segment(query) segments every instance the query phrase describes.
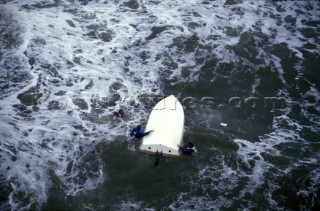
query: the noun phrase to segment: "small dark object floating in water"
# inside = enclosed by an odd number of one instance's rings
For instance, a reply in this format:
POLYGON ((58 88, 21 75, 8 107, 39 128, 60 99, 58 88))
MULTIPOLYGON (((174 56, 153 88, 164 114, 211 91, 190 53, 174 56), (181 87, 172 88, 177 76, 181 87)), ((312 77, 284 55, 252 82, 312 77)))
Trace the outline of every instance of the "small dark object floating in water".
POLYGON ((159 165, 160 160, 161 159, 157 158, 154 164, 154 167, 158 167, 159 165))

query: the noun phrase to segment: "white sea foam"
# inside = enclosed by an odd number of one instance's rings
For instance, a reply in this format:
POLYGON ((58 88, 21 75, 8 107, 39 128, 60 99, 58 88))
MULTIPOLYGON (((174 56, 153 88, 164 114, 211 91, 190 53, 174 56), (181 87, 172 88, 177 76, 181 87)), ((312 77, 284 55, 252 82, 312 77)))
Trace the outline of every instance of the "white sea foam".
MULTIPOLYGON (((122 201, 118 208, 116 209, 123 210, 141 210, 142 206, 142 202, 138 202, 129 200, 125 201, 122 201)), ((151 211, 156 209, 148 208, 144 208, 145 210, 149 210, 151 211)))

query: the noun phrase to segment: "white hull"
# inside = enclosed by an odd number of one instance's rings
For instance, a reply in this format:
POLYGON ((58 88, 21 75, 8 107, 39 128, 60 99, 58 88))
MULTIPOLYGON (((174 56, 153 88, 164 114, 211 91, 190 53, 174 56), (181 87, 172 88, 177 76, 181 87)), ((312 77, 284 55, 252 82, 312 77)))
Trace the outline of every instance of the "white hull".
POLYGON ((155 130, 147 136, 144 137, 140 149, 145 152, 154 154, 158 153, 167 156, 180 156, 178 145, 182 143, 181 142, 183 137, 184 127, 184 113, 183 108, 180 102, 172 95, 161 100, 153 109, 151 113, 145 131, 155 130))

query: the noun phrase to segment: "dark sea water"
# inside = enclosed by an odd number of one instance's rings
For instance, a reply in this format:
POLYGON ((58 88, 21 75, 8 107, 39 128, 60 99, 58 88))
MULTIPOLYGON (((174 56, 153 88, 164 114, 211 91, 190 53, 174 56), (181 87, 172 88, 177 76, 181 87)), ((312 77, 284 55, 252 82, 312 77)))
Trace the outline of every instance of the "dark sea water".
POLYGON ((188 0, 163 0, 159 1, 127 0, 23 0, 0 0, 0 210, 320 210, 320 1, 188 0), (184 106, 185 116, 184 142, 194 141, 198 152, 194 155, 175 158, 160 157, 159 167, 154 167, 156 156, 139 153, 139 144, 129 137, 130 130, 138 124, 144 126, 153 107, 161 98, 174 94, 184 106), (115 119, 110 113, 122 107, 127 115, 123 120, 115 119))

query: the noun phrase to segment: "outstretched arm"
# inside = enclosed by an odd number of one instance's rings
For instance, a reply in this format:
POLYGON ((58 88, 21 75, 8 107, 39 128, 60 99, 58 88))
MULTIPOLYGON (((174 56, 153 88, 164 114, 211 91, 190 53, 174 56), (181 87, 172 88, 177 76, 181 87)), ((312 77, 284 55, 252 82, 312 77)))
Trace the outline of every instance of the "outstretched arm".
POLYGON ((132 131, 131 129, 130 136, 133 137, 134 133, 134 128, 132 131))
POLYGON ((143 137, 148 135, 155 130, 151 130, 147 132, 141 132, 140 130, 142 137, 143 135, 143 137))
POLYGON ((141 132, 141 136, 143 137, 149 135, 151 133, 149 132, 141 132))

